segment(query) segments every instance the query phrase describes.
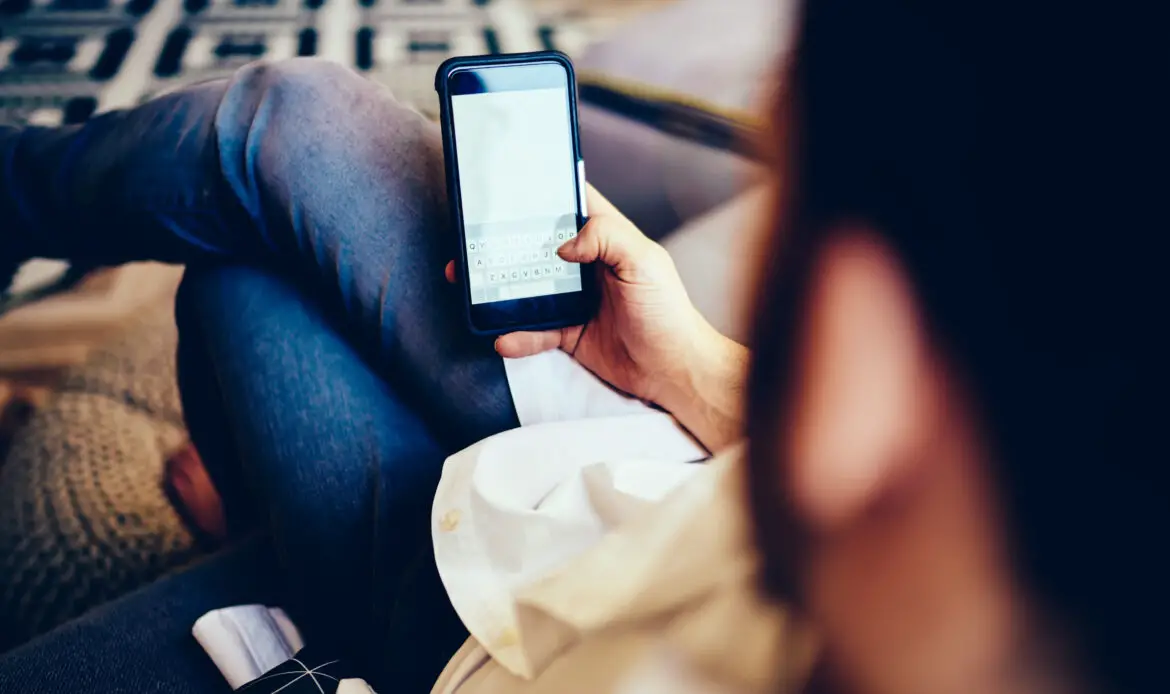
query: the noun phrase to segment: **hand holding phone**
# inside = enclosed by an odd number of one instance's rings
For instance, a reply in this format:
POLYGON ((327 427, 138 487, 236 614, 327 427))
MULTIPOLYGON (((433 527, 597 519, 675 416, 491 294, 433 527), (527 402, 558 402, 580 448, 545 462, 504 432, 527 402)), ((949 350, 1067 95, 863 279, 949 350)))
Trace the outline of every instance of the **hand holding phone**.
POLYGON ((557 51, 525 54, 453 58, 440 66, 435 81, 440 97, 449 203, 460 246, 457 258, 470 330, 482 334, 583 324, 594 312, 598 301, 594 274, 556 254, 558 247, 576 237, 585 221, 584 168, 577 135, 576 88, 571 62, 557 51))
MULTIPOLYGON (((504 357, 519 358, 554 349, 562 349, 611 385, 623 391, 674 410, 681 393, 696 374, 709 373, 712 361, 722 361, 725 351, 741 349, 707 323, 691 303, 672 259, 663 247, 647 237, 596 190, 588 186, 587 196, 591 217, 579 235, 558 249, 562 258, 587 265, 598 282, 600 297, 599 308, 586 324, 543 330, 525 330, 504 334, 496 340, 496 351, 504 357)), ((455 283, 459 281, 454 260, 446 266, 447 281, 455 283)))
POLYGON ((691 304, 670 256, 586 183, 577 135, 576 92, 571 62, 559 52, 543 53, 450 59, 440 67, 435 82, 440 95, 447 178, 452 218, 460 240, 456 259, 447 269, 448 280, 460 283, 472 332, 498 335, 495 348, 504 357, 521 357, 559 347, 616 388, 666 407, 698 435, 729 426, 712 426, 712 404, 731 392, 729 412, 738 404, 738 391, 729 384, 742 377, 745 349, 716 332, 691 304))

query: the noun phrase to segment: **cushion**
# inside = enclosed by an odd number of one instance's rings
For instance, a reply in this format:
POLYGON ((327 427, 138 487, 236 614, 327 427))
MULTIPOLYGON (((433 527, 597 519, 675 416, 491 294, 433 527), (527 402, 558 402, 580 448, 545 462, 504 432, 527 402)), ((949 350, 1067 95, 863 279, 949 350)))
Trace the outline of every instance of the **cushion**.
POLYGON ((777 86, 777 66, 787 46, 793 2, 772 0, 684 0, 643 15, 587 49, 576 61, 581 95, 581 140, 589 179, 648 234, 658 239, 677 227, 727 201, 760 179, 763 171, 753 162, 754 140, 762 125, 757 106, 770 100, 777 86))
POLYGON ((761 220, 769 214, 771 187, 762 183, 692 220, 663 240, 663 244, 671 254, 692 302, 710 323, 723 334, 743 344, 747 342, 751 305, 750 297, 756 272, 757 247, 760 243, 761 220))
POLYGON ((199 549, 163 491, 163 470, 167 455, 187 441, 174 376, 176 337, 170 302, 164 300, 142 314, 118 339, 93 351, 84 365, 68 370, 61 385, 17 433, 0 471, 0 652, 108 600, 146 584, 199 554, 199 549))

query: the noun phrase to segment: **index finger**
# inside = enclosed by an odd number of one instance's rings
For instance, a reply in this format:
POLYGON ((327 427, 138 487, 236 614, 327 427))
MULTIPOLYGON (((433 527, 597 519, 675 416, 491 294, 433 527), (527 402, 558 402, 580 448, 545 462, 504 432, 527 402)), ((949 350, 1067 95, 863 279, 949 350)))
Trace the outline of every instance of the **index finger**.
POLYGON ((497 353, 506 358, 521 358, 552 350, 560 346, 562 339, 562 331, 558 329, 537 332, 525 331, 509 333, 498 337, 494 345, 497 353))

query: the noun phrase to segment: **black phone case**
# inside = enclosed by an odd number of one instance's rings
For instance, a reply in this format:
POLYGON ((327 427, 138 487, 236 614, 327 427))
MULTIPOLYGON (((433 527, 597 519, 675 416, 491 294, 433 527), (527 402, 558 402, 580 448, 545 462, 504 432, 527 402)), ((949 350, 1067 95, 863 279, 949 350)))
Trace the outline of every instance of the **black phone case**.
MULTIPOLYGON (((582 158, 579 136, 577 105, 577 85, 574 68, 569 57, 560 51, 541 51, 524 53, 455 57, 445 60, 436 71, 435 86, 439 98, 446 181, 451 220, 457 235, 458 251, 456 255, 464 305, 465 320, 471 332, 481 335, 497 335, 520 330, 544 330, 580 324, 579 315, 544 322, 510 325, 501 328, 483 329, 477 327, 472 318, 470 285, 466 280, 469 274, 465 232, 455 153, 454 126, 451 114, 450 95, 447 89, 448 78, 456 69, 467 68, 519 65, 554 61, 564 66, 567 72, 569 84, 570 122, 574 159, 578 163, 582 158)), ((591 303, 596 304, 596 286, 590 273, 590 280, 586 281, 586 273, 582 271, 582 285, 591 303)), ((581 169, 579 165, 574 167, 574 181, 579 191, 584 183, 579 180, 581 169)), ((579 227, 585 223, 583 200, 578 200, 579 227)))

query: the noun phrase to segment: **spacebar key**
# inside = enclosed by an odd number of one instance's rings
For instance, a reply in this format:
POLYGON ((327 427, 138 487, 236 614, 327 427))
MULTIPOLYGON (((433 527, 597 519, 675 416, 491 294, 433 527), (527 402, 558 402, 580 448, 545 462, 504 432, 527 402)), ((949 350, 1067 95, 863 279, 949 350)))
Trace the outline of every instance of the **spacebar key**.
POLYGON ((548 281, 537 281, 524 283, 510 286, 505 288, 509 299, 519 299, 556 293, 556 285, 554 281, 548 281))

